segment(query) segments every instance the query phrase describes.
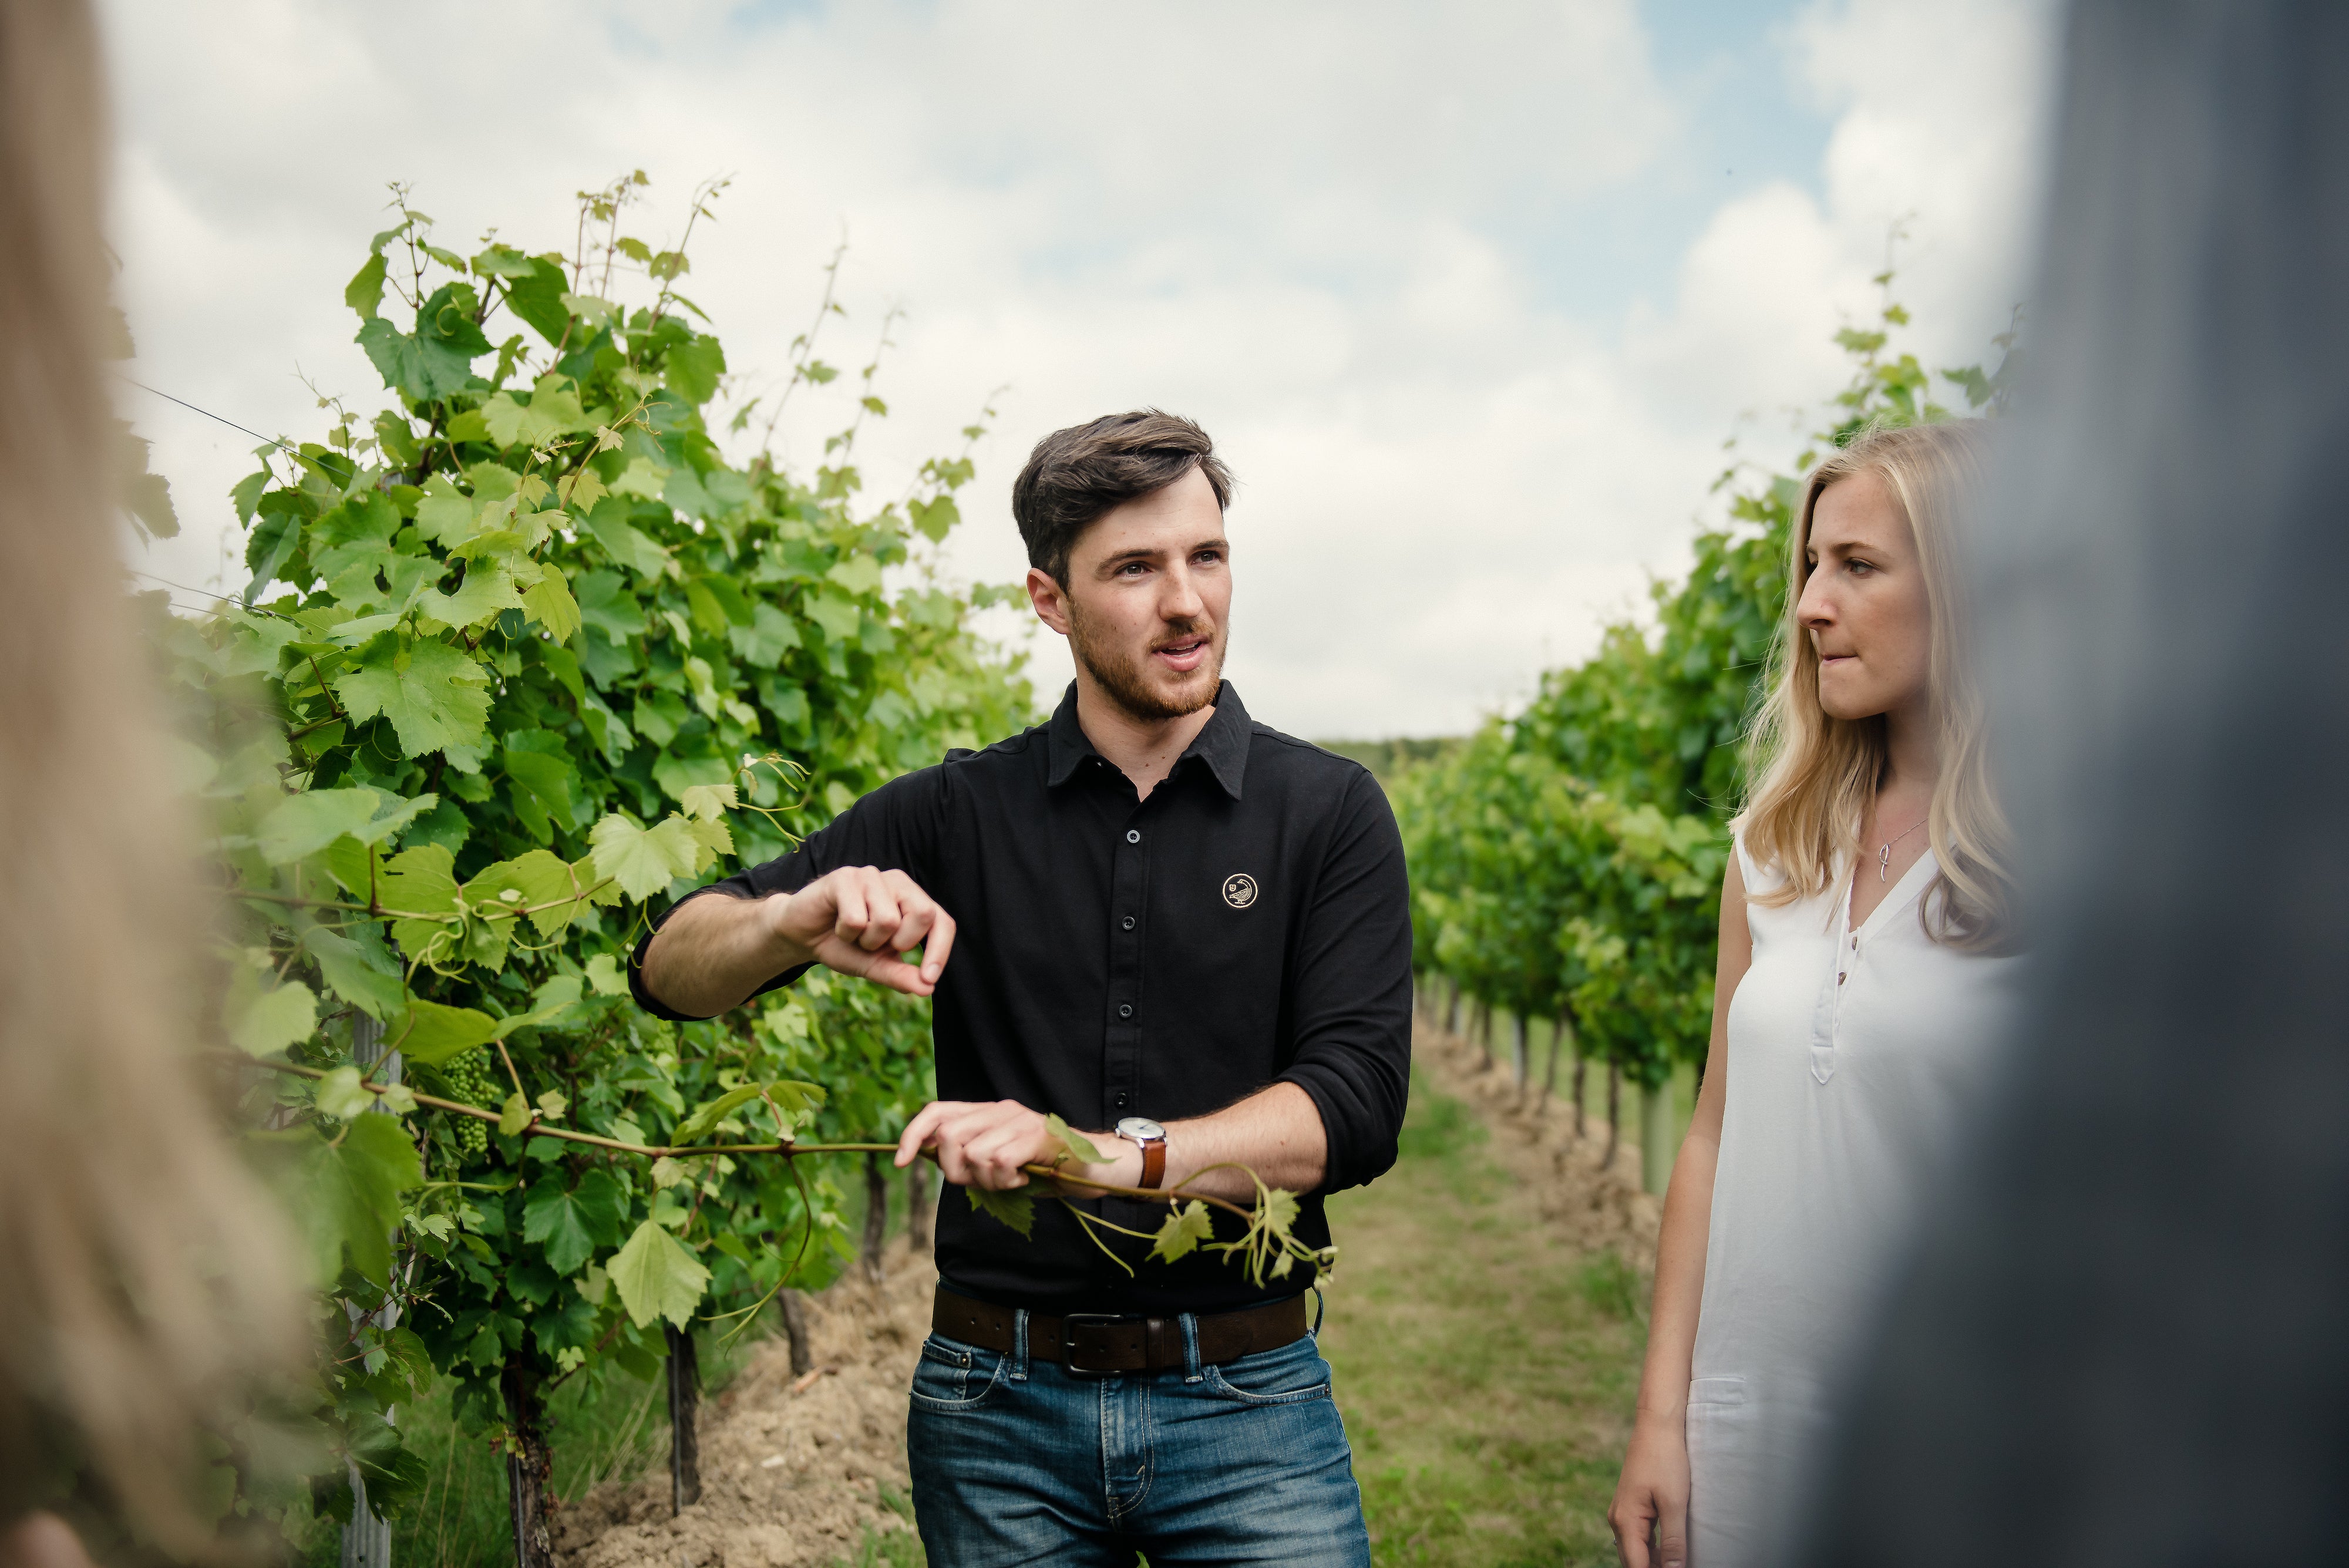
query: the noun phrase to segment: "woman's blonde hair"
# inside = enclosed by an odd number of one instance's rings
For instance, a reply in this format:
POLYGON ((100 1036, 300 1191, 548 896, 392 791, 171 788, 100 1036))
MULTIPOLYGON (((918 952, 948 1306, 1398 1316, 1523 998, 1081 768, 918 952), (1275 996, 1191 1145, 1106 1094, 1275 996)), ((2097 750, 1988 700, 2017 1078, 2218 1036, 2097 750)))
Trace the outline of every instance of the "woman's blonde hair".
POLYGON ((1747 737, 1754 784, 1738 824, 1754 861, 1777 869, 1783 880, 1750 896, 1767 906, 1816 897, 1858 853, 1861 823, 1889 765, 1884 719, 1839 720, 1826 714, 1818 699, 1819 656, 1796 615, 1809 571, 1808 537, 1817 500, 1829 485, 1861 473, 1880 478, 1910 524, 1930 618, 1928 669, 1939 775, 1930 808, 1930 839, 1940 870, 1920 911, 1932 939, 1965 949, 1996 949, 2008 940, 2011 883, 2006 859, 2011 835, 1992 786, 1958 535, 1980 491, 1986 441, 1982 421, 1962 421, 1909 427, 1870 429, 1816 465, 1806 482, 1789 539, 1787 598, 1773 651, 1770 688, 1747 737))
POLYGON ((132 631, 109 483, 119 463, 105 370, 110 265, 100 230, 103 136, 96 31, 85 0, 0 0, 0 579, 10 590, 0 628, 0 1529, 67 1487, 177 1557, 204 1552, 212 1522, 191 1506, 212 1459, 203 1432, 237 1402, 253 1374, 300 1363, 309 1338, 295 1268, 278 1215, 228 1146, 191 1056, 203 1038, 197 946, 206 924, 185 823, 167 787, 155 686, 132 631))

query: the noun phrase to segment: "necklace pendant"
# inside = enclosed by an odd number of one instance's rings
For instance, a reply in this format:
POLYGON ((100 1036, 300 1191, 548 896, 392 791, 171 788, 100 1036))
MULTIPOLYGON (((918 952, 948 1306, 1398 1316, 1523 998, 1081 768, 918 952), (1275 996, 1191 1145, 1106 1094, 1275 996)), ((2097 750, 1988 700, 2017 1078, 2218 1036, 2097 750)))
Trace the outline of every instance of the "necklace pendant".
POLYGON ((1889 842, 1880 846, 1878 857, 1880 882, 1889 880, 1889 864, 1891 849, 1889 842))

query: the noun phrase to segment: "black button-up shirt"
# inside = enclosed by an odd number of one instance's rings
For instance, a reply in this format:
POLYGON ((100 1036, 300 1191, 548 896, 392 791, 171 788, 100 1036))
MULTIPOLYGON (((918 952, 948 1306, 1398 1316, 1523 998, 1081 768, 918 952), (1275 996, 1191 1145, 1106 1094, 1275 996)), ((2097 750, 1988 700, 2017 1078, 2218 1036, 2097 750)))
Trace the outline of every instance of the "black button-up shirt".
MULTIPOLYGON (((933 1000, 936 1075, 943 1099, 1013 1101, 1103 1129, 1128 1115, 1168 1121, 1207 1115, 1277 1081, 1298 1084, 1318 1106, 1327 1136, 1327 1169, 1319 1193, 1303 1196, 1296 1234, 1314 1246, 1329 1241, 1320 1194, 1367 1182, 1392 1165, 1409 1085, 1411 937, 1403 848, 1383 791, 1361 766, 1252 722, 1227 684, 1209 722, 1147 800, 1089 742, 1077 721, 1073 687, 1049 723, 883 785, 790 854, 705 888, 747 898, 793 890, 843 865, 903 869, 957 919, 957 939, 933 1000)), ((1123 1242, 1133 1279, 1103 1256, 1057 1201, 1038 1201, 1032 1240, 974 1211, 958 1193, 939 1205, 936 1236, 941 1276, 966 1294, 1039 1310, 1166 1314, 1223 1310, 1297 1293, 1302 1278, 1250 1285, 1242 1264, 1199 1252, 1174 1265, 1145 1260, 1146 1241, 1123 1242)), ((1154 1231, 1164 1207, 1102 1199, 1094 1211, 1131 1229, 1154 1231)), ((636 999, 657 1015, 678 1018, 640 988, 636 999)), ((1218 1239, 1237 1234, 1237 1221, 1218 1216, 1218 1239)))

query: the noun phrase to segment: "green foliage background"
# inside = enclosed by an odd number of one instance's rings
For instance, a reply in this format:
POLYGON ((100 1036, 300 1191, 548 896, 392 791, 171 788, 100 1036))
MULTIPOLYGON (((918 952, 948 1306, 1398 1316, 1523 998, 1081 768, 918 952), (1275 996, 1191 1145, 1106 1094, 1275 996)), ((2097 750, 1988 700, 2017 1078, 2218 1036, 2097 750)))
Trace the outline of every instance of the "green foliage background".
MULTIPOLYGON (((1392 785, 1412 867, 1416 969, 1452 979, 1464 994, 1516 1015, 1564 1021, 1580 1054, 1612 1064, 1640 1085, 1661 1085, 1678 1062, 1701 1062, 1709 1038, 1721 885, 1730 848, 1728 824, 1745 786, 1745 729, 1767 673, 1785 599, 1788 541, 1804 472, 1867 427, 1957 418, 1930 396, 1931 379, 1912 354, 1891 352, 1891 333, 1909 319, 1890 296, 1890 272, 1878 324, 1837 334, 1854 372, 1787 474, 1756 469, 1733 457, 1713 487, 1728 493, 1729 526, 1699 534, 1688 577, 1654 586, 1655 624, 1611 626, 1590 660, 1546 673, 1531 703, 1513 719, 1494 718, 1459 748, 1402 770, 1392 785)), ((1940 372, 1973 411, 1996 412, 2019 366, 2012 331, 1995 340, 2004 358, 1995 374, 1974 366, 1940 372)))
POLYGON ((666 1353, 663 1326, 751 1308, 783 1281, 821 1286, 853 1251, 833 1180, 767 1155, 647 1158, 550 1131, 648 1147, 891 1138, 931 1092, 926 1004, 822 975, 719 1022, 672 1028, 632 1006, 622 967, 650 908, 727 867, 768 858, 889 777, 1030 722, 1033 700, 1018 665, 973 630, 973 613, 1014 590, 955 589, 936 570, 982 423, 890 502, 869 501, 854 458, 857 430, 888 412, 865 366, 850 422, 811 473, 791 473, 765 448, 736 462, 797 389, 839 378, 802 337, 776 400, 712 426, 731 383, 726 348, 680 286, 690 261, 621 232, 643 175, 585 194, 573 252, 532 254, 490 240, 470 257, 443 248, 403 192, 344 295, 392 405, 367 421, 329 399, 322 440, 260 448, 261 468, 234 489, 253 580, 239 601, 202 622, 155 608, 195 787, 213 815, 215 862, 234 909, 221 1024, 248 1058, 324 1075, 237 1071, 257 1141, 305 1225, 327 1349, 315 1416, 325 1438, 306 1500, 249 1464, 227 1506, 245 1514, 348 1513, 346 1458, 358 1467, 376 1511, 395 1516, 425 1480, 386 1413, 447 1378, 467 1429, 496 1434, 564 1378, 614 1364, 649 1376, 666 1353), (377 1053, 368 1033, 402 1054, 407 1084, 379 1096, 362 1078, 377 1053), (417 1106, 417 1091, 502 1113, 497 1127, 417 1106))

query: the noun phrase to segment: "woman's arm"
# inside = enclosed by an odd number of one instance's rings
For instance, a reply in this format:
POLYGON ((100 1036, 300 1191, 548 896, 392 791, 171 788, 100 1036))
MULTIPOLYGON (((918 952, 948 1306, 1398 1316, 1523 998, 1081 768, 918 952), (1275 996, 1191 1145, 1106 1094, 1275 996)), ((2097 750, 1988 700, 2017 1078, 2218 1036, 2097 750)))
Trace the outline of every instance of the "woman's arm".
POLYGON ((1649 1335, 1633 1433, 1609 1518, 1627 1568, 1682 1568, 1686 1559, 1686 1521, 1690 1485, 1684 1411, 1702 1296, 1712 1197, 1727 1089, 1726 1016, 1734 991, 1752 962, 1752 945, 1740 862, 1733 852, 1725 873, 1721 903, 1716 991, 1705 1074, 1690 1127, 1673 1166, 1661 1229, 1649 1335))

